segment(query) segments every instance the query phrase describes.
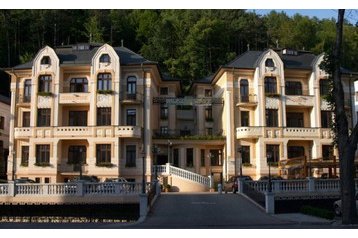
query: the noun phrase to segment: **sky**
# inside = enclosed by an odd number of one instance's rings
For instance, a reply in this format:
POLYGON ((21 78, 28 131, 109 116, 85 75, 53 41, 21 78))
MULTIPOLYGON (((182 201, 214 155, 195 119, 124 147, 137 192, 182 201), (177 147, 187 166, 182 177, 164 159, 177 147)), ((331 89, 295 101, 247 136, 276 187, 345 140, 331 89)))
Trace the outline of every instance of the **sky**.
MULTIPOLYGON (((248 11, 255 11, 257 14, 264 15, 268 14, 270 11, 274 10, 279 12, 284 11, 288 16, 292 16, 298 13, 298 14, 310 17, 310 18, 315 17, 319 19, 330 19, 332 18, 337 19, 337 17, 338 13, 336 9, 253 9, 248 11)), ((346 10, 346 15, 345 13, 346 18, 350 23, 355 24, 358 20, 358 10, 346 10)))

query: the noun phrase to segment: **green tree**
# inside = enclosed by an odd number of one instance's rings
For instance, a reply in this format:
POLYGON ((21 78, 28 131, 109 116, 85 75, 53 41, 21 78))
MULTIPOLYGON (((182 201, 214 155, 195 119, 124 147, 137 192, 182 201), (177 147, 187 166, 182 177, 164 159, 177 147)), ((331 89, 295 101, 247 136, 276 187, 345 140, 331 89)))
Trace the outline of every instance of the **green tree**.
POLYGON ((94 15, 89 18, 87 22, 84 23, 84 26, 85 30, 84 34, 88 39, 89 43, 95 42, 99 42, 99 43, 104 41, 102 35, 103 37, 103 28, 101 28, 98 18, 98 16, 94 15))

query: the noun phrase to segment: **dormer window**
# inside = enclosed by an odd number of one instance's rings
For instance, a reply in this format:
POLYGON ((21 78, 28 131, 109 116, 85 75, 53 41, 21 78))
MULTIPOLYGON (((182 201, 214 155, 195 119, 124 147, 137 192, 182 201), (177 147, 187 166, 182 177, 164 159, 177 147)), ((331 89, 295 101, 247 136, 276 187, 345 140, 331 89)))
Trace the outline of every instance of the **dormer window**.
POLYGON ((271 67, 271 68, 275 67, 275 65, 273 59, 269 58, 265 61, 265 66, 267 67, 271 67))
POLYGON ((110 63, 110 56, 107 54, 102 54, 100 58, 100 63, 110 63))
POLYGON ((50 65, 51 64, 51 60, 49 56, 44 56, 41 60, 41 65, 50 65))

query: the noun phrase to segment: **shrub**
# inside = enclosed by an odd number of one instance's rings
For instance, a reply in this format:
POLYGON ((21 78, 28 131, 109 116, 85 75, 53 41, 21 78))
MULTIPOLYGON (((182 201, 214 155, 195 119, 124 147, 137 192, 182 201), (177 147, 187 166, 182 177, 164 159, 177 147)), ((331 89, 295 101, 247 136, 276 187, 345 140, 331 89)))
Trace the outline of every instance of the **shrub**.
POLYGON ((309 206, 303 206, 300 208, 300 212, 304 214, 310 215, 327 219, 332 220, 335 216, 333 211, 328 210, 320 208, 309 206))

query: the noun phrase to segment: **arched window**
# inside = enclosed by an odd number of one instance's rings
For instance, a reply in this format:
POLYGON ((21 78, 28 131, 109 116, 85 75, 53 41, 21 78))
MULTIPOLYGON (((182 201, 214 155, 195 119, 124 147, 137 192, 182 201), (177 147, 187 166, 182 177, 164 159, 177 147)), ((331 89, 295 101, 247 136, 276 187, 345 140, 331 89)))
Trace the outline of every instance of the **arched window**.
POLYGON ((49 56, 44 56, 41 60, 41 65, 47 65, 51 64, 51 60, 49 56))
POLYGON ((264 82, 265 84, 265 93, 268 94, 276 94, 277 92, 277 87, 276 78, 272 77, 266 77, 264 82))
POLYGON ((70 92, 88 92, 88 80, 85 78, 72 78, 70 82, 70 92))
POLYGON ((240 101, 243 102, 249 102, 249 84, 247 79, 243 79, 241 80, 240 81, 240 101))
POLYGON ((109 73, 100 73, 99 75, 98 73, 97 84, 97 90, 112 90, 112 85, 111 74, 109 73))
POLYGON ((30 102, 31 100, 31 79, 27 79, 26 81, 25 79, 24 86, 23 101, 26 102, 30 102))
POLYGON ((265 61, 265 66, 268 67, 275 67, 275 65, 273 59, 269 58, 265 61))
POLYGON ((39 78, 39 85, 38 92, 51 92, 51 88, 52 78, 50 75, 41 75, 39 78))
POLYGON ((100 58, 100 63, 110 63, 110 56, 107 54, 102 54, 100 58))

